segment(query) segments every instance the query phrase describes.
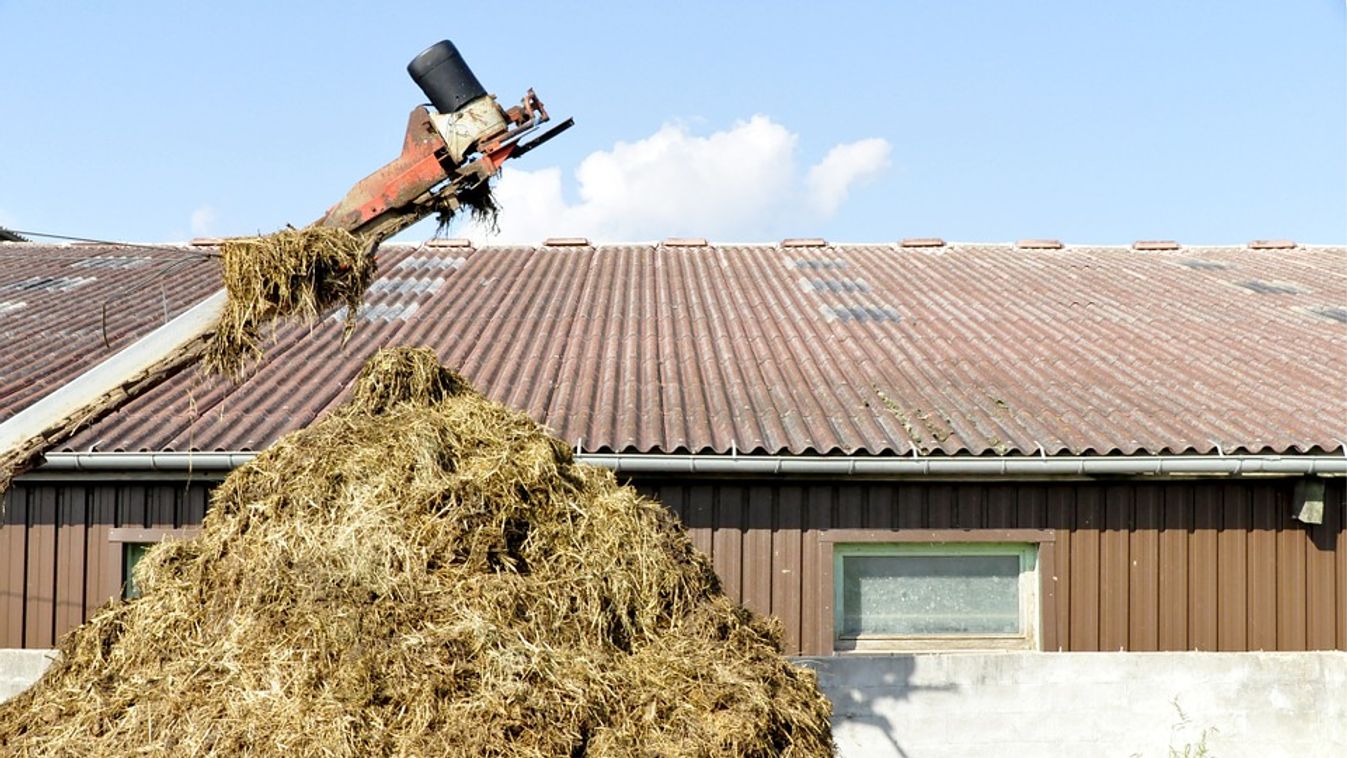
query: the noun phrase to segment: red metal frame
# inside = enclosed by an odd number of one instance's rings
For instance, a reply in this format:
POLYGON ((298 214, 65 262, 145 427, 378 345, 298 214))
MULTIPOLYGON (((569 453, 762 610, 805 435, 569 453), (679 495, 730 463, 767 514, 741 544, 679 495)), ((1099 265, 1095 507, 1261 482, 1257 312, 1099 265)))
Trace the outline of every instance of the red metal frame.
POLYGON ((389 211, 404 208, 414 200, 448 178, 442 159, 444 142, 431 123, 428 111, 420 105, 410 113, 402 152, 397 158, 359 182, 319 220, 318 225, 355 229, 389 211))

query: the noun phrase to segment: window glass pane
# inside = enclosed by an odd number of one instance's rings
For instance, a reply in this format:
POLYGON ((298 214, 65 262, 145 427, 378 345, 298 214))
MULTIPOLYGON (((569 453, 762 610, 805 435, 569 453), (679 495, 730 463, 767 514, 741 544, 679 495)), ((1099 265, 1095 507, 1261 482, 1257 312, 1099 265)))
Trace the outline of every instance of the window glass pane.
POLYGON ((908 555, 847 555, 842 558, 842 637, 972 634, 1017 634, 1022 632, 1019 603, 1020 556, 1016 555, 934 555, 912 554, 908 555))
POLYGON ((140 596, 140 589, 135 585, 133 570, 137 564, 144 556, 152 546, 152 544, 138 543, 129 543, 124 546, 124 597, 129 599, 140 596))

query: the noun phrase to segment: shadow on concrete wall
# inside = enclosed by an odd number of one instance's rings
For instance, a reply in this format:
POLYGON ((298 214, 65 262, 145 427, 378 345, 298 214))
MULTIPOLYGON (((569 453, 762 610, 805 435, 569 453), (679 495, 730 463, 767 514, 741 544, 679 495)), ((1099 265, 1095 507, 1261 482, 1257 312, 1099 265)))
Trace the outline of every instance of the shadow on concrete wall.
POLYGON ((895 712, 906 701, 921 693, 942 693, 957 694, 959 688, 955 684, 923 685, 914 683, 917 657, 912 655, 858 655, 798 659, 800 663, 818 672, 821 688, 833 703, 834 739, 840 731, 848 738, 847 743, 863 740, 864 746, 847 744, 852 750, 843 749, 840 755, 892 756, 912 758, 901 744, 901 726, 894 718, 895 712), (851 727, 867 727, 860 733, 851 727))

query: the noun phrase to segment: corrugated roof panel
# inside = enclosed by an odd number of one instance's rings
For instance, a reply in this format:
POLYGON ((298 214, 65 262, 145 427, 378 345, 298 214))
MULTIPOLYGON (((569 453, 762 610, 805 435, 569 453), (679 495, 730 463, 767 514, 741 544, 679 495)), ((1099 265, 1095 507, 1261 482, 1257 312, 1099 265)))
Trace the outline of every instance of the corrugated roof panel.
POLYGON ((219 286, 212 251, 170 246, 155 248, 103 246, 70 246, 7 242, 0 251, 0 313, 0 422, 197 302, 219 286))
POLYGON ((314 328, 285 327, 258 374, 236 388, 209 381, 194 390, 195 412, 185 398, 193 382, 179 376, 72 442, 72 447, 209 449, 256 448, 334 406, 366 357, 383 344, 429 345, 490 396, 520 408, 587 450, 744 453, 973 454, 1295 451, 1337 448, 1347 433, 1347 360, 1347 330, 1330 315, 1347 294, 1347 247, 1301 247, 1277 251, 1197 246, 1139 251, 1128 246, 1043 248, 950 244, 937 248, 901 248, 893 245, 786 248, 773 245, 518 247, 436 249, 386 248, 367 314, 343 349, 337 319, 314 328), (1240 283, 1273 282, 1294 290, 1258 295, 1240 283))

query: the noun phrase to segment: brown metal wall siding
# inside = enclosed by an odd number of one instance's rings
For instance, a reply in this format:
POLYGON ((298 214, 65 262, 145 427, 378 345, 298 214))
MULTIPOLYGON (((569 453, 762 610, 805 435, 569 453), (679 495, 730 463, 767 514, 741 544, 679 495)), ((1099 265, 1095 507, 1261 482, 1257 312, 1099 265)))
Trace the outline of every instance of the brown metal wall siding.
POLYGON ((1343 544, 1347 537, 1347 498, 1347 487, 1328 487, 1326 491, 1326 508, 1333 510, 1339 519, 1337 535, 1338 541, 1335 551, 1335 576, 1337 591, 1336 628, 1338 647, 1347 649, 1347 544, 1343 544))
POLYGON ((1135 492, 1135 508, 1128 545, 1130 558, 1128 600, 1129 615, 1128 630, 1128 650, 1153 651, 1159 649, 1159 604, 1160 596, 1159 537, 1162 524, 1162 492, 1156 487, 1141 487, 1135 492))
POLYGON ((1279 505, 1275 490, 1266 487, 1255 490, 1251 495, 1252 529, 1247 536, 1248 556, 1248 606, 1251 611, 1248 615, 1248 646, 1253 649, 1277 649, 1277 609, 1278 605, 1277 556, 1277 527, 1282 515, 1278 510, 1279 505))
POLYGON ((820 654, 831 644, 820 636, 818 571, 820 530, 837 528, 1053 528, 1058 536, 1050 546, 1057 580, 1051 618, 1044 619, 1044 637, 1069 650, 1254 650, 1347 648, 1338 627, 1347 627, 1347 558, 1339 547, 1343 528, 1342 483, 1330 484, 1325 526, 1309 529, 1290 518, 1289 482, 1038 484, 826 484, 747 487, 739 485, 659 485, 654 494, 685 505, 685 521, 699 546, 711 545, 712 559, 732 596, 756 610, 781 617, 788 651, 820 654), (770 557, 761 558, 767 539, 754 534, 770 529, 770 557))
POLYGON ((27 487, 11 487, 3 495, 3 523, 0 527, 0 547, 4 552, 0 557, 0 568, 3 572, 3 581, 0 585, 0 633, 0 647, 17 647, 22 645, 25 620, 25 610, 27 550, 27 487))
POLYGON ((774 488, 758 485, 746 488, 744 523, 745 530, 742 537, 743 562, 742 573, 744 603, 750 607, 772 607, 775 579, 773 568, 775 561, 774 531, 779 513, 779 504, 776 499, 774 488))
POLYGON ((1067 488, 1055 487, 1046 492, 1047 509, 1046 520, 1041 526, 1058 530, 1057 539, 1052 547, 1046 548, 1054 551, 1054 563, 1057 573, 1055 620, 1045 617, 1044 624, 1053 628, 1059 647, 1070 647, 1071 611, 1074 604, 1072 596, 1075 584, 1071 577, 1074 567, 1071 557, 1074 546, 1072 536, 1076 518, 1074 493, 1067 488))
POLYGON ((1160 650, 1183 650, 1189 647, 1189 556, 1191 545, 1189 530, 1192 524, 1192 486, 1188 484, 1175 484, 1163 488, 1160 497, 1162 504, 1162 529, 1158 538, 1160 545, 1159 572, 1161 576, 1157 606, 1158 625, 1157 644, 1160 650))
POLYGON ((774 513, 776 518, 771 531, 773 548, 771 568, 772 593, 769 608, 783 620, 785 648, 793 650, 801 649, 801 628, 803 588, 802 553, 805 507, 803 490, 798 487, 773 488, 772 492, 775 499, 774 513))
MULTIPOLYGON (((1332 507, 1326 497, 1323 523, 1310 529, 1311 543, 1307 548, 1307 591, 1306 595, 1307 645, 1310 649, 1327 649, 1339 644, 1337 629, 1338 604, 1337 599, 1341 594, 1337 580, 1337 552, 1342 535, 1342 511, 1340 507, 1332 507)), ((1342 640, 1343 646, 1347 648, 1347 640, 1342 640)))
POLYGON ((1252 524, 1246 488, 1241 486, 1223 485, 1218 488, 1223 500, 1222 521, 1217 540, 1218 554, 1217 568, 1218 586, 1218 649, 1224 651, 1247 650, 1247 630, 1248 609, 1247 537, 1252 524))
MULTIPOLYGON (((756 610, 781 617, 788 651, 822 652, 831 648, 816 609, 821 607, 819 536, 823 529, 1050 528, 1057 540, 1049 545, 1056 581, 1053 601, 1045 603, 1044 640, 1068 650, 1347 649, 1347 552, 1342 479, 1329 481, 1324 525, 1308 528, 1290 518, 1290 480, 1236 482, 992 484, 699 482, 659 481, 640 485, 684 521, 695 544, 709 555, 730 595, 756 610)), ((122 546, 107 542, 109 528, 127 526, 172 528, 199 523, 205 511, 208 484, 126 482, 91 484, 20 483, 9 492, 1 534, 0 647, 47 647, 121 589, 122 546)))
POLYGON ((84 593, 85 565, 87 557, 86 489, 81 487, 63 487, 57 487, 57 533, 55 611, 54 629, 69 629, 82 623, 84 615, 84 593))
POLYGON ((55 554, 57 533, 55 523, 55 487, 48 485, 35 487, 28 495, 28 532, 26 573, 27 577, 25 592, 26 598, 24 640, 28 647, 50 647, 54 641, 55 554))
POLYGON ((121 589, 123 564, 122 545, 108 542, 109 529, 126 526, 171 528, 185 524, 199 524, 205 512, 208 483, 144 483, 131 481, 118 484, 46 483, 16 484, 5 495, 5 517, 0 532, 0 596, 0 647, 51 648, 65 632, 86 620, 121 589))
POLYGON ((1111 487, 1104 491, 1104 527, 1100 541, 1100 595, 1099 648, 1103 650, 1128 649, 1129 624, 1130 534, 1129 526, 1133 513, 1133 488, 1111 487))
POLYGON ((1306 541, 1298 529, 1284 529, 1279 518, 1277 534, 1277 583, 1278 591, 1276 615, 1278 623, 1277 634, 1278 649, 1295 651, 1307 649, 1306 609, 1306 560, 1307 556, 1306 541))
POLYGON ((1069 649, 1085 651, 1099 651, 1100 536, 1103 524, 1103 503, 1097 486, 1087 484, 1075 491, 1075 528, 1071 541, 1071 583, 1070 594, 1071 612, 1068 617, 1069 630, 1063 636, 1069 649))
MULTIPOLYGON (((828 645, 817 610, 825 603, 816 580, 821 571, 819 555, 819 531, 833 527, 831 489, 826 487, 799 487, 804 507, 804 528, 801 534, 801 555, 802 597, 800 607, 801 616, 797 619, 782 618, 784 625, 799 625, 802 650, 811 651, 825 649, 828 645)), ((766 609, 770 613, 776 613, 776 609, 766 609)))
POLYGON ((86 620, 105 599, 117 594, 121 579, 122 561, 121 546, 112 544, 108 540, 110 530, 116 522, 116 491, 114 487, 105 485, 88 487, 87 500, 89 507, 86 545, 87 555, 85 565, 85 594, 83 616, 86 620))

